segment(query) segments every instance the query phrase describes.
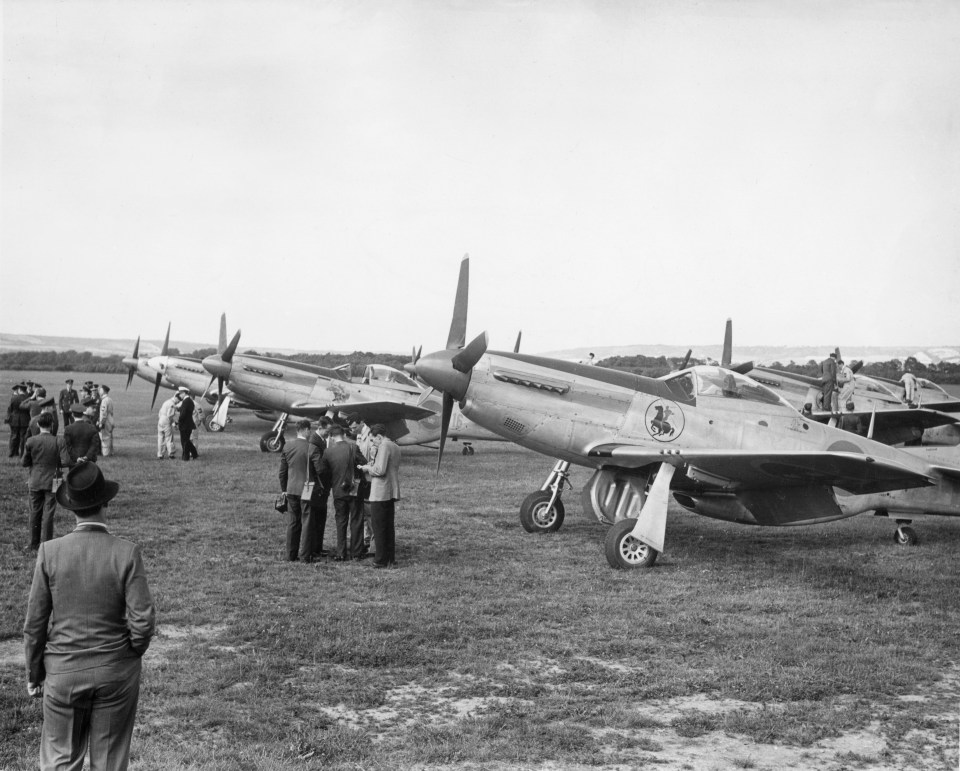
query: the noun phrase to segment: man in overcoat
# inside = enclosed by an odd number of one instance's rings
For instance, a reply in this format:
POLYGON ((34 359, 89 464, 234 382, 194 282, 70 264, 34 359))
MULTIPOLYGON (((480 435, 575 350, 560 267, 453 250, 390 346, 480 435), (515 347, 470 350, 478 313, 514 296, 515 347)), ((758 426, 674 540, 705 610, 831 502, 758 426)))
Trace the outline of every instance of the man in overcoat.
POLYGON ((96 463, 82 462, 69 471, 57 494, 57 503, 76 514, 77 528, 69 535, 40 544, 24 623, 24 637, 28 694, 43 699, 43 722, 40 751, 40 769, 80 769, 89 750, 90 768, 99 771, 123 771, 127 769, 140 685, 141 659, 155 631, 155 614, 139 546, 109 533, 103 510, 120 489, 117 483, 105 480, 96 463))

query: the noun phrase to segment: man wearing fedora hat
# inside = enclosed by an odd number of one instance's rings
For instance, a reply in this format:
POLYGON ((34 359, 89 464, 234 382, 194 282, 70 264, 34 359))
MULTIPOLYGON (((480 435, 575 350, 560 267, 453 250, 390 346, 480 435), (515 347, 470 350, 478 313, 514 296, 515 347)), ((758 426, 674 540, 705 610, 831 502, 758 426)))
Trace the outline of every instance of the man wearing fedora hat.
POLYGON ((118 483, 105 480, 96 464, 83 461, 70 470, 57 492, 57 503, 75 513, 78 524, 72 533, 40 545, 23 629, 29 695, 43 698, 43 723, 39 760, 42 769, 80 768, 89 747, 91 769, 126 770, 139 693, 141 660, 155 631, 155 614, 139 546, 109 533, 102 510, 120 489, 118 483))

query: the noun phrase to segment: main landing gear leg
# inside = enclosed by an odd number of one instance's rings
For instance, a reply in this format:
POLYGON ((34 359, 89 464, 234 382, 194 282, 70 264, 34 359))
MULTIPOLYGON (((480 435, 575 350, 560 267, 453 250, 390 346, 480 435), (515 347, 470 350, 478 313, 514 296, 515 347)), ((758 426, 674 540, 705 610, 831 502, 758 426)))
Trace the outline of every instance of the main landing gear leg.
POLYGON ((610 528, 604 542, 604 552, 609 565, 616 569, 627 569, 645 567, 652 567, 663 548, 671 479, 677 468, 667 463, 662 463, 645 501, 636 519, 627 518, 619 521, 610 528))
POLYGON ((558 460, 553 469, 539 491, 532 493, 525 498, 520 507, 520 523, 526 531, 532 533, 541 533, 554 532, 561 527, 565 514, 564 506, 561 498, 564 486, 573 487, 569 481, 569 462, 558 460))
POLYGON ((473 447, 471 442, 462 442, 463 445, 461 453, 462 455, 466 456, 475 454, 475 450, 473 447))
POLYGON ((285 442, 284 431, 289 418, 288 413, 282 413, 272 430, 262 435, 260 439, 260 448, 262 452, 277 453, 283 449, 285 442))

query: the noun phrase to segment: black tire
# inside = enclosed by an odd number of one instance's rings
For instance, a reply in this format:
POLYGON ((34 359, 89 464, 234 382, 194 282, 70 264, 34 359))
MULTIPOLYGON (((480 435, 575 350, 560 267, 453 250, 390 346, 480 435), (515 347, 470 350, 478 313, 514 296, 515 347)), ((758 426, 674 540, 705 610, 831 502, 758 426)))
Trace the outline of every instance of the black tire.
POLYGON ((285 438, 282 433, 278 435, 275 432, 271 431, 262 435, 260 439, 260 451, 270 453, 278 453, 282 451, 285 443, 285 438))
POLYGON ((553 493, 548 490, 533 492, 525 498, 520 508, 520 523, 528 533, 545 533, 558 531, 564 522, 565 510, 562 500, 558 498, 551 507, 549 503, 553 493))
POLYGON ((214 432, 221 432, 224 430, 224 426, 213 419, 212 415, 204 419, 205 428, 209 431, 214 432))
POLYGON ((630 535, 636 523, 636 519, 623 519, 612 526, 607 533, 604 543, 604 552, 609 565, 615 569, 651 568, 655 563, 659 552, 646 544, 630 535))
POLYGON ((469 448, 465 447, 463 447, 461 453, 464 457, 470 454, 469 452, 469 448))
POLYGON ((919 544, 919 537, 913 528, 908 526, 901 526, 895 531, 894 538, 895 543, 902 546, 913 546, 919 544))

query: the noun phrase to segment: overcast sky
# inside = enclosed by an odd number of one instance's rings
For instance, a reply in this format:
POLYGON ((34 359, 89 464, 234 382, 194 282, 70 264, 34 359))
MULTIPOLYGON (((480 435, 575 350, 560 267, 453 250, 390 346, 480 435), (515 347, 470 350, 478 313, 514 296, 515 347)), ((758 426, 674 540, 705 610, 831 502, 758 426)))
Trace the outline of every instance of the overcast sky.
POLYGON ((2 202, 0 330, 12 333, 159 338, 172 320, 174 339, 214 342, 222 310, 247 345, 336 350, 432 350, 445 344, 460 258, 471 254, 470 337, 487 328, 493 348, 509 349, 521 328, 526 351, 637 343, 718 343, 726 316, 734 317, 738 344, 921 345, 960 343, 960 4, 955 2, 635 1, 586 2, 223 0, 3 0, 2 202))

